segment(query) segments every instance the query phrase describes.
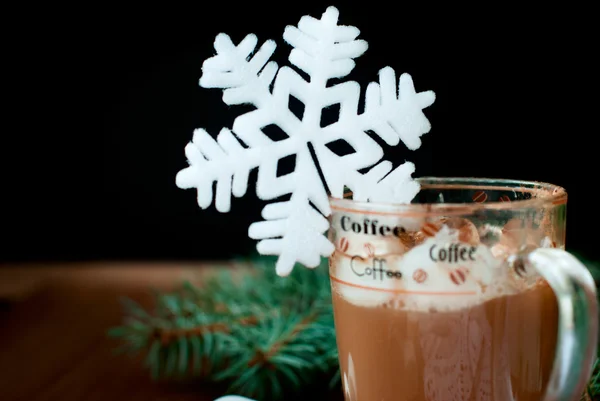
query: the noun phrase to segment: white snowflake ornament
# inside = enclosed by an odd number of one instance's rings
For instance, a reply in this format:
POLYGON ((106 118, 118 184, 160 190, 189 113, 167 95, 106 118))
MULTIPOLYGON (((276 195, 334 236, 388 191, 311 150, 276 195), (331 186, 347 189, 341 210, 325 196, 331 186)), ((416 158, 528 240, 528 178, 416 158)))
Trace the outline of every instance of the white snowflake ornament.
POLYGON ((236 118, 231 130, 224 127, 214 140, 203 128, 195 130, 192 142, 184 149, 189 166, 178 173, 176 180, 178 188, 197 188, 199 206, 206 210, 214 200, 217 211, 229 212, 232 196, 241 197, 247 192, 249 172, 258 167, 256 192, 260 199, 267 201, 291 194, 290 200, 267 204, 261 213, 265 221, 253 223, 249 229, 249 236, 259 241, 257 247, 259 253, 279 256, 275 271, 281 276, 289 275, 297 261, 307 267, 317 267, 322 257, 329 256, 335 248, 324 235, 330 225, 325 217, 330 214, 327 188, 332 197, 343 197, 344 186, 352 190, 354 200, 405 203, 410 202, 419 190, 419 186, 411 177, 415 166, 408 161, 393 171, 391 162, 382 159, 384 150, 365 131, 372 131, 390 145, 397 145, 402 141, 408 149, 415 150, 421 146, 420 136, 430 131, 430 125, 422 110, 434 103, 435 95, 431 91, 416 93, 410 74, 402 74, 397 82, 393 68, 387 67, 380 70, 379 83, 370 83, 366 89, 364 113, 359 113, 360 85, 354 81, 328 86, 329 79, 346 77, 355 67, 354 59, 366 52, 367 42, 356 39, 360 32, 356 27, 338 25, 338 10, 330 6, 319 20, 309 16, 302 17, 297 27, 287 26, 282 37, 293 48, 289 56, 290 63, 310 76, 309 82, 291 67, 280 67, 270 59, 276 48, 275 42, 269 39, 256 51, 257 37, 250 33, 236 46, 226 34, 219 34, 213 44, 217 54, 204 62, 200 82, 201 87, 223 89, 223 101, 229 105, 251 104, 257 108, 236 118), (321 110, 337 104, 340 108, 338 121, 321 128, 321 110), (277 168, 280 159, 295 155, 295 170, 287 175, 278 176, 277 168), (329 149, 327 145, 344 140, 354 149, 354 153, 340 156, 329 149), (276 124, 288 137, 275 142, 262 129, 276 124), (305 105, 301 120, 289 109, 289 100, 292 95, 305 105), (308 144, 312 146, 325 180, 323 184, 308 144), (367 173, 358 172, 373 165, 367 173), (216 180, 216 194, 211 190, 216 180))

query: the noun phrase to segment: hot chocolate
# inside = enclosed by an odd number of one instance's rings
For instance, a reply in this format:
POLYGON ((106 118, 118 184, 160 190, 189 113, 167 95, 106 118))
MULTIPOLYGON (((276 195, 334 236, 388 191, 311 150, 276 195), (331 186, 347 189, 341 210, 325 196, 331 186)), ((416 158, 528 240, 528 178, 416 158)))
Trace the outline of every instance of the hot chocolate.
POLYGON ((498 297, 470 307, 444 311, 440 310, 418 311, 407 309, 401 294, 376 307, 366 307, 350 302, 341 295, 339 289, 343 284, 333 282, 333 302, 343 384, 347 401, 509 401, 541 401, 552 369, 557 333, 557 305, 552 291, 544 282, 519 294, 498 297))

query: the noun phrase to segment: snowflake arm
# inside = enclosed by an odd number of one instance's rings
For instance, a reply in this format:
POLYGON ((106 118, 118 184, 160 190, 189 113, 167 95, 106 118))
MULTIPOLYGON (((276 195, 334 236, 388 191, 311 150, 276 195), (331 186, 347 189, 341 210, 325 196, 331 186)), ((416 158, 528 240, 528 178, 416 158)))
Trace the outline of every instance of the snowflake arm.
POLYGON ((368 180, 366 185, 359 187, 362 192, 356 195, 359 200, 364 199, 373 202, 388 202, 392 201, 396 203, 410 203, 420 189, 418 182, 414 181, 411 176, 415 170, 415 165, 411 162, 406 162, 399 166, 388 174, 391 169, 391 163, 387 162, 382 162, 369 171, 366 175, 374 174, 374 179, 368 180), (379 167, 385 163, 389 163, 389 167, 385 166, 379 167))
POLYGON ((288 276, 297 261, 307 267, 315 267, 319 265, 321 257, 329 256, 333 250, 333 246, 323 234, 329 228, 329 223, 322 215, 330 215, 330 210, 327 194, 322 186, 316 182, 320 179, 307 147, 299 151, 296 157, 296 168, 294 172, 282 177, 277 177, 274 163, 260 165, 257 187, 257 192, 268 198, 272 198, 286 194, 291 193, 291 200, 275 203, 265 206, 262 215, 265 221, 253 223, 249 228, 249 236, 254 239, 260 240, 257 246, 258 251, 262 254, 269 254, 280 255, 275 269, 280 276, 288 276), (312 208, 311 203, 317 208, 312 208))
POLYGON ((319 20, 309 16, 303 16, 297 26, 287 26, 284 32, 284 40, 294 48, 290 53, 289 58, 290 62, 311 76, 311 81, 320 83, 330 78, 340 78, 349 74, 355 66, 354 58, 360 57, 368 48, 367 41, 354 39, 361 33, 356 27, 337 25, 339 14, 338 10, 330 6, 319 20))
POLYGON ((202 75, 199 82, 201 87, 224 89, 223 102, 229 105, 235 105, 248 103, 254 105, 258 108, 264 106, 264 102, 270 99, 269 87, 275 77, 278 67, 274 61, 269 61, 277 46, 273 40, 266 41, 254 55, 250 57, 256 47, 258 39, 254 34, 247 35, 236 47, 228 35, 221 33, 215 38, 214 47, 218 54, 204 61, 202 68, 202 75))
POLYGON ((264 164, 275 163, 289 152, 290 145, 293 145, 289 139, 267 147, 244 148, 230 130, 223 128, 218 135, 216 140, 207 132, 202 129, 195 129, 192 141, 186 146, 185 151, 189 166, 181 170, 176 177, 176 185, 183 189, 196 188, 198 195, 198 205, 204 210, 212 204, 214 197, 216 209, 220 212, 230 212, 231 196, 240 197, 244 196, 247 190, 249 173, 254 168, 264 164), (213 195, 213 182, 217 182, 216 193, 213 195))
POLYGON ((420 190, 420 185, 410 177, 415 171, 414 163, 406 162, 392 171, 392 163, 384 160, 374 166, 366 173, 360 173, 345 159, 350 156, 340 157, 325 147, 320 147, 318 152, 319 158, 326 181, 333 197, 339 198, 343 197, 344 186, 350 188, 353 194, 353 199, 359 201, 382 202, 409 203, 420 190))
POLYGON ((397 85, 394 70, 390 67, 385 67, 379 72, 380 83, 370 83, 367 88, 365 99, 365 111, 360 117, 361 127, 365 130, 372 130, 382 138, 388 144, 394 146, 398 144, 400 140, 411 150, 417 150, 421 145, 420 136, 430 131, 431 125, 422 110, 430 106, 435 101, 435 93, 431 91, 416 93, 412 78, 409 74, 402 74, 397 85), (397 95, 396 86, 399 92, 397 95))
POLYGON ((372 130, 390 145, 397 145, 400 140, 411 150, 415 150, 421 146, 420 136, 430 130, 430 124, 422 110, 432 104, 436 95, 431 91, 416 93, 412 79, 409 74, 402 74, 398 82, 399 94, 396 93, 396 80, 394 70, 388 67, 380 70, 380 84, 372 83, 367 88, 364 114, 358 114, 358 105, 359 87, 349 86, 356 83, 344 83, 327 89, 331 99, 328 104, 334 103, 333 99, 345 99, 340 102, 340 119, 334 124, 325 128, 321 139, 314 142, 328 187, 333 197, 343 197, 343 187, 349 187, 353 192, 353 198, 357 200, 382 201, 386 200, 401 203, 409 202, 418 192, 421 187, 409 177, 414 171, 414 164, 406 163, 387 176, 391 169, 391 163, 383 161, 370 170, 369 174, 361 174, 358 170, 372 166, 379 161, 384 151, 363 131, 372 130), (339 157, 329 150, 325 145, 341 138, 349 143, 355 152, 349 155, 339 157), (347 92, 336 96, 336 91, 347 92))
POLYGON ((238 141, 229 130, 223 128, 215 140, 204 129, 196 129, 192 141, 185 147, 185 153, 190 165, 178 173, 176 177, 176 185, 182 189, 197 188, 199 206, 203 209, 209 208, 213 201, 213 182, 217 182, 216 188, 215 205, 219 212, 229 212, 231 203, 231 193, 238 198, 246 194, 249 171, 260 163, 260 152, 255 149, 250 150, 244 149, 238 141))
POLYGON ((313 208, 309 204, 305 195, 301 193, 295 192, 290 201, 274 203, 265 206, 262 215, 265 221, 253 223, 248 230, 250 238, 260 240, 256 248, 262 255, 280 255, 276 264, 276 271, 279 276, 289 276, 296 262, 310 268, 320 265, 321 257, 327 257, 334 251, 334 245, 323 235, 329 227, 329 222, 313 208))

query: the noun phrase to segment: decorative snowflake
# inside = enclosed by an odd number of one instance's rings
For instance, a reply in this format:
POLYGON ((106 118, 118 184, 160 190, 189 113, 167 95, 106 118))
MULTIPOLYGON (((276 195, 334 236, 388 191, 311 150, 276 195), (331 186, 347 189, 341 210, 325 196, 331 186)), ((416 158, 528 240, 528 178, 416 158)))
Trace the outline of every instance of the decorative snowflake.
POLYGON ((184 149, 190 165, 178 173, 176 182, 179 188, 197 188, 198 205, 205 210, 215 201, 216 209, 222 213, 230 210, 231 196, 241 197, 247 192, 249 172, 258 166, 257 196, 263 200, 271 200, 290 194, 290 200, 267 204, 261 212, 265 221, 253 223, 249 228, 249 237, 258 240, 257 249, 260 254, 280 255, 275 269, 280 276, 288 276, 297 261, 307 267, 317 267, 321 257, 329 256, 335 248, 324 235, 330 225, 325 217, 330 214, 327 187, 332 197, 343 197, 344 186, 352 190, 354 200, 408 203, 421 188, 411 177, 415 166, 408 161, 392 171, 392 163, 383 159, 383 149, 365 131, 372 131, 390 145, 398 145, 401 140, 411 151, 421 146, 420 136, 430 131, 430 125, 422 110, 434 103, 435 95, 431 91, 416 93, 410 74, 402 74, 397 82, 393 68, 383 68, 379 74, 379 83, 369 83, 365 96, 365 111, 359 114, 360 85, 354 81, 327 86, 329 79, 346 77, 355 67, 354 59, 366 52, 367 42, 357 39, 359 31, 356 27, 338 25, 338 10, 330 6, 319 20, 307 15, 301 18, 297 27, 287 26, 282 38, 294 48, 289 54, 289 62, 311 78, 308 82, 291 67, 281 67, 269 60, 276 48, 275 42, 269 39, 256 51, 257 37, 250 33, 236 47, 227 34, 219 34, 213 44, 217 54, 204 62, 200 82, 201 87, 223 89, 223 101, 228 105, 252 104, 257 108, 236 118, 231 131, 224 127, 214 140, 204 129, 195 129, 192 142, 184 149), (321 128, 321 111, 333 105, 340 106, 339 121, 321 128), (278 176, 278 163, 287 156, 295 156, 295 170, 287 175, 278 176), (342 140, 354 148, 354 153, 340 156, 329 149, 328 145, 342 140), (262 130, 269 125, 277 125, 288 137, 278 141, 270 139, 262 130), (288 108, 291 95, 306 105, 301 120, 288 108), (309 142, 313 148, 324 177, 323 183, 309 149, 309 142), (358 172, 373 165, 367 173, 358 172), (216 180, 216 195, 212 189, 216 180))

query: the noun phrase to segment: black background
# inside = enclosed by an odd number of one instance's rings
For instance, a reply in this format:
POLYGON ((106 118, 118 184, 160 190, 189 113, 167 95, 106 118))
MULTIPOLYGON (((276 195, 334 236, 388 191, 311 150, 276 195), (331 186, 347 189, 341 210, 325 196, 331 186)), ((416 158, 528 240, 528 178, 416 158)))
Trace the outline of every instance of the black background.
MULTIPOLYGON (((177 189, 174 175, 187 165, 183 151, 195 128, 205 128, 215 136, 223 125, 228 127, 244 108, 224 106, 220 90, 199 88, 202 62, 214 54, 213 39, 220 31, 229 34, 236 44, 248 33, 257 33, 260 43, 269 38, 277 40, 276 62, 284 64, 291 48, 281 40, 285 25, 296 25, 302 15, 322 16, 329 2, 303 2, 284 4, 215 2, 201 10, 166 5, 75 7, 36 9, 10 37, 15 73, 4 78, 14 89, 15 125, 6 128, 3 167, 5 194, 1 259, 7 261, 104 259, 180 259, 225 258, 251 251, 255 243, 247 238, 247 225, 258 219, 262 205, 251 192, 243 199, 234 199, 230 214, 198 209, 195 191, 177 189)), ((434 90, 438 100, 424 112, 434 128, 422 137, 423 147, 411 153, 402 146, 386 149, 388 157, 396 161, 411 160, 418 166, 415 175, 498 177, 552 182, 566 187, 569 196, 567 248, 594 255, 596 162, 593 77, 587 70, 592 64, 591 30, 584 20, 590 10, 578 9, 469 9, 445 11, 427 3, 422 10, 411 10, 399 3, 396 10, 382 2, 337 3, 341 24, 357 26, 370 46, 348 78, 367 86, 385 65, 412 75, 417 91, 434 90)))

